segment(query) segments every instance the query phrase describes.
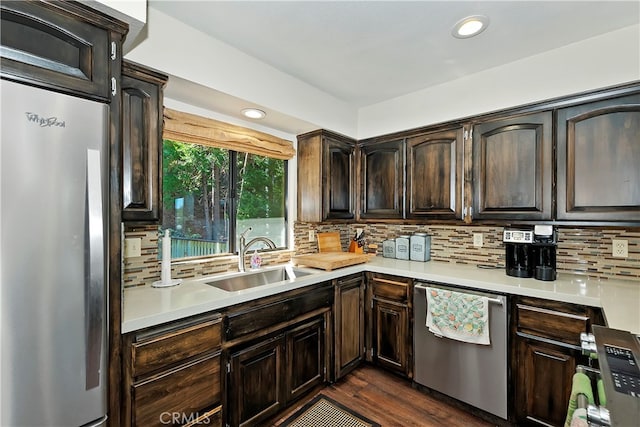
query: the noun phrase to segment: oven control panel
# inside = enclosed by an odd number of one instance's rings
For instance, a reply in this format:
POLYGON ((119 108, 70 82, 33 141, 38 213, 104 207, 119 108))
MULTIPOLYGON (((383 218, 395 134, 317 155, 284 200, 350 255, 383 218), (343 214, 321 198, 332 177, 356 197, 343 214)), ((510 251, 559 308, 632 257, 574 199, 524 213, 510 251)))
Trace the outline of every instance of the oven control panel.
POLYGON ((616 391, 635 397, 640 398, 640 369, 634 358, 633 352, 629 349, 605 344, 604 346, 606 357, 608 363, 611 376, 616 391))

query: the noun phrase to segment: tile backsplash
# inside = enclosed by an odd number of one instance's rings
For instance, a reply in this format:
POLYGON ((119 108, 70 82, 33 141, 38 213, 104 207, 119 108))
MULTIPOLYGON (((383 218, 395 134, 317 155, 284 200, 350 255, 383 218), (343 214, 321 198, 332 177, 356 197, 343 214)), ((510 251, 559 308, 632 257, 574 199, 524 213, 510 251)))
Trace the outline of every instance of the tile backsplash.
MULTIPOLYGON (((151 283, 160 279, 161 269, 161 262, 158 256, 158 246, 159 234, 157 225, 125 229, 125 238, 141 238, 141 257, 123 258, 123 287, 138 286, 151 283)), ((237 271, 238 257, 233 255, 202 259, 189 259, 172 261, 172 279, 180 278, 184 279, 204 276, 229 271, 237 271)), ((285 250, 261 254, 263 265, 286 263, 291 260, 292 251, 285 250)), ((251 254, 247 254, 247 265, 251 254)))
MULTIPOLYGON (((289 262, 292 255, 318 252, 316 241, 309 241, 309 231, 317 232, 340 231, 343 250, 347 250, 350 237, 354 235, 356 228, 364 228, 366 244, 377 244, 376 252, 382 256, 382 242, 387 239, 416 232, 425 232, 431 235, 431 260, 467 264, 504 265, 504 248, 502 240, 503 226, 451 225, 407 225, 379 223, 352 224, 295 222, 294 227, 294 252, 286 250, 263 254, 263 265, 289 262), (473 233, 483 233, 483 247, 473 247, 473 233)), ((640 228, 558 227, 557 268, 559 272, 584 274, 596 278, 617 278, 640 282, 640 228), (625 258, 614 258, 611 254, 612 239, 624 239, 628 241, 629 256, 625 258)), ((158 229, 155 225, 125 229, 125 237, 136 237, 142 239, 142 253, 140 257, 127 258, 123 259, 123 283, 125 287, 144 285, 160 279, 160 261, 158 257, 158 229)), ((213 258, 173 261, 172 268, 172 278, 191 278, 229 271, 237 271, 237 256, 231 255, 213 258)))
MULTIPOLYGON (((294 226, 296 254, 317 252, 317 243, 308 241, 309 231, 320 232, 337 231, 341 233, 343 250, 347 250, 349 237, 355 235, 355 228, 364 228, 366 244, 377 244, 376 254, 382 255, 382 242, 387 239, 416 232, 425 232, 431 235, 431 260, 467 264, 504 265, 505 252, 502 240, 503 226, 455 225, 403 225, 380 223, 348 224, 310 223, 297 222, 294 226), (483 233, 483 247, 473 247, 473 233, 483 233)), ((558 232, 557 265, 558 272, 583 274, 597 278, 612 278, 640 281, 640 228, 559 227, 558 232), (612 239, 623 239, 628 241, 628 258, 614 258, 611 253, 612 239)))

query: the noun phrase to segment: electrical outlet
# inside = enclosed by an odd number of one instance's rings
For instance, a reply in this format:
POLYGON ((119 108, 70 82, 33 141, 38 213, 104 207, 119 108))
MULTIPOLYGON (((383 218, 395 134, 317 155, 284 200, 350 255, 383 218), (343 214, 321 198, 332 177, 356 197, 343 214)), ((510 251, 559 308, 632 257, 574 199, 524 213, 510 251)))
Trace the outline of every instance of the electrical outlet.
POLYGON ((626 240, 619 240, 613 239, 612 242, 612 253, 613 257, 620 258, 624 258, 628 257, 628 241, 626 240))
POLYGON ((473 233, 473 246, 476 247, 482 247, 483 245, 483 234, 481 233, 473 233))
POLYGON ((141 238, 126 238, 124 241, 124 258, 138 257, 142 256, 141 255, 141 238))
POLYGON ((313 242, 315 239, 315 231, 313 230, 309 230, 308 233, 308 240, 309 242, 313 242))

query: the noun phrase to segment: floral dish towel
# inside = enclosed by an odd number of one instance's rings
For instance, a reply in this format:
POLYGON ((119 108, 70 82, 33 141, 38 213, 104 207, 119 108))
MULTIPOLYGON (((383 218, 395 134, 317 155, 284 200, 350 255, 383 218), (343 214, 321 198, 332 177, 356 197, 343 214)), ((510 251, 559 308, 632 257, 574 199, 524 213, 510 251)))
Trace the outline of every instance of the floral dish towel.
POLYGON ((483 296, 463 293, 439 288, 427 288, 427 316, 426 325, 430 331, 436 335, 465 342, 486 345, 490 345, 488 317, 488 298, 483 296))

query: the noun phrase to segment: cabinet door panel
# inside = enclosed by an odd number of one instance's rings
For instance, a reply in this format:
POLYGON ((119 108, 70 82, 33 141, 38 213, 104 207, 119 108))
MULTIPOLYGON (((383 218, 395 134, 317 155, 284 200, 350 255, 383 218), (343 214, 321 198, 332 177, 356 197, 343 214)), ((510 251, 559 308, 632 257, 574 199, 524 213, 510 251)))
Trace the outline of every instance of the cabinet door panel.
POLYGON ((608 221, 623 220, 640 221, 640 128, 640 94, 563 109, 558 111, 558 194, 557 215, 559 219, 600 220, 608 221))
POLYGON ((337 380, 359 364, 363 357, 364 349, 364 282, 360 274, 356 278, 344 281, 340 280, 336 287, 335 322, 335 375, 337 380))
POLYGON ((231 355, 231 377, 230 382, 233 386, 229 388, 229 416, 232 426, 245 426, 256 425, 259 421, 272 416, 280 410, 283 405, 284 400, 282 383, 283 375, 284 336, 280 335, 255 346, 240 351, 231 355))
POLYGON ((158 85, 130 77, 125 75, 122 79, 122 86, 123 180, 123 220, 138 221, 158 221, 161 214, 160 200, 161 188, 161 173, 159 169, 161 162, 161 134, 159 113, 160 109, 160 98, 158 85))
POLYGON ((404 158, 404 139, 390 142, 379 143, 363 146, 361 152, 362 190, 361 194, 362 200, 360 217, 365 218, 403 218, 404 158))
POLYGON ((322 136, 315 133, 311 135, 298 136, 297 157, 298 166, 297 175, 297 216, 299 221, 308 222, 319 222, 324 220, 323 197, 324 198, 322 160, 322 136))
POLYGON ((405 305, 379 300, 374 300, 374 316, 375 328, 374 333, 375 345, 374 362, 381 366, 407 374, 407 363, 408 351, 406 341, 407 333, 408 309, 405 305))
POLYGON ((473 184, 474 218, 485 219, 551 219, 552 185, 552 140, 551 136, 552 120, 552 112, 544 112, 510 119, 501 120, 478 125, 473 129, 473 184))
POLYGON ((327 159, 324 161, 328 168, 324 173, 326 182, 323 190, 326 202, 324 207, 325 211, 324 216, 325 219, 349 219, 354 218, 354 203, 353 199, 355 150, 353 145, 326 137, 325 139, 327 159))
POLYGON ((48 5, 37 2, 16 1, 2 3, 2 73, 22 81, 35 81, 38 85, 57 90, 78 93, 94 99, 110 101, 109 31, 103 29, 77 19, 73 13, 84 13, 87 20, 92 19, 90 10, 72 10, 80 7, 75 5, 58 4, 48 5))
POLYGON ((462 127, 451 130, 436 132, 407 139, 407 216, 412 217, 461 218, 462 188, 462 175, 463 133, 462 127))
POLYGON ((287 333, 287 379, 288 383, 287 390, 287 403, 306 393, 310 389, 324 382, 325 374, 324 345, 324 319, 321 318, 309 324, 303 325, 287 333))
POLYGON ((516 416, 518 420, 526 421, 531 424, 536 424, 560 426, 564 425, 568 400, 569 402, 572 380, 576 365, 576 351, 557 346, 519 339, 518 346, 519 373, 516 385, 516 416))
POLYGON ((319 222, 329 219, 353 219, 355 215, 355 167, 355 140, 350 139, 326 130, 317 130, 298 136, 297 160, 298 164, 298 220, 306 222, 319 222))
POLYGON ((352 328, 354 333, 350 334, 343 334, 341 342, 339 358, 342 366, 347 363, 359 357, 362 352, 361 340, 358 333, 360 329, 360 306, 361 302, 360 297, 361 291, 359 286, 341 291, 341 305, 340 309, 341 325, 341 330, 345 333, 347 328, 352 328))

